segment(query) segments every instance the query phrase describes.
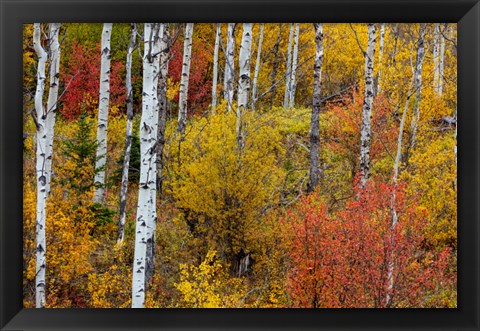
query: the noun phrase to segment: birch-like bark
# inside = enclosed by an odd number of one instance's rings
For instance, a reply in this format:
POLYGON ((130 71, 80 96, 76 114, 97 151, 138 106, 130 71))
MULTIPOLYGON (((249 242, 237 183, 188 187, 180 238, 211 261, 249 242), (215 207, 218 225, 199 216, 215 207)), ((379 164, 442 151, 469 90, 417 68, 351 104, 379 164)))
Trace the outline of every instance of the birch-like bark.
POLYGON ((307 186, 307 192, 313 192, 318 184, 320 175, 319 164, 320 134, 320 126, 319 119, 321 103, 321 84, 322 66, 324 53, 323 46, 323 23, 314 23, 315 31, 315 35, 316 51, 314 65, 313 99, 312 106, 311 126, 310 131, 310 159, 309 180, 307 186))
POLYGON ((235 39, 235 31, 236 23, 228 23, 227 41, 226 56, 226 60, 224 74, 224 99, 227 100, 227 104, 228 110, 232 110, 233 106, 234 84, 234 61, 235 39))
POLYGON ((50 195, 50 189, 52 169, 54 135, 54 129, 56 118, 56 114, 58 98, 60 61, 60 46, 58 37, 61 24, 59 23, 49 23, 49 34, 48 38, 49 42, 49 65, 50 63, 49 74, 50 79, 49 86, 49 91, 46 112, 46 161, 45 165, 47 182, 47 195, 50 195))
POLYGON ((121 183, 119 221, 117 239, 117 243, 123 242, 124 238, 124 230, 126 219, 126 199, 128 187, 129 169, 132 139, 133 102, 133 91, 131 79, 132 65, 132 57, 136 44, 136 36, 137 32, 135 23, 131 24, 132 32, 131 30, 130 40, 127 51, 126 66, 126 93, 127 97, 126 100, 127 110, 126 133, 126 140, 124 152, 124 157, 122 169, 122 181, 121 183))
POLYGON ((160 58, 160 71, 158 91, 159 109, 157 148, 157 189, 159 194, 162 195, 163 183, 163 157, 165 141, 165 132, 167 112, 167 86, 170 51, 170 42, 169 23, 163 23, 163 36, 160 42, 160 47, 161 51, 160 58))
POLYGON ((153 172, 154 184, 149 186, 150 192, 150 214, 149 225, 147 225, 146 267, 145 272, 145 289, 146 291, 148 282, 153 275, 154 271, 155 242, 157 213, 157 208, 156 204, 157 200, 157 163, 158 157, 156 152, 158 137, 158 126, 160 107, 160 103, 158 97, 158 88, 160 73, 161 40, 163 39, 164 26, 163 22, 155 24, 153 50, 154 50, 153 55, 154 76, 153 83, 154 87, 153 96, 153 104, 154 108, 152 125, 154 133, 153 136, 155 142, 152 148, 153 172))
MULTIPOLYGON (((388 308, 392 302, 394 283, 395 259, 393 250, 395 247, 394 234, 398 221, 398 215, 396 209, 396 188, 402 152, 402 143, 404 127, 406 119, 406 115, 408 110, 410 98, 413 94, 413 92, 409 91, 402 116, 397 144, 397 150, 393 172, 393 189, 391 201, 392 221, 390 229, 391 233, 390 238, 390 246, 392 250, 390 254, 388 262, 387 283, 387 289, 385 301, 385 304, 388 308)), ((416 63, 413 80, 413 84, 416 95, 416 99, 413 112, 412 123, 416 117, 418 121, 421 96, 422 71, 424 56, 424 44, 425 24, 421 24, 419 34, 416 63)))
POLYGON ((384 49, 385 29, 385 23, 382 23, 380 27, 380 32, 379 49, 378 66, 379 68, 377 78, 377 83, 376 94, 377 94, 382 91, 381 90, 382 86, 381 87, 382 72, 383 62, 382 64, 383 58, 384 49))
POLYGON ((256 64, 255 65, 254 76, 252 90, 251 103, 251 107, 252 111, 255 110, 255 107, 257 95, 257 86, 258 76, 260 68, 261 57, 263 40, 264 32, 264 25, 263 22, 260 26, 259 39, 257 50, 256 64))
POLYGON ((112 28, 112 23, 104 23, 102 32, 101 45, 101 65, 99 95, 99 99, 97 129, 97 141, 98 145, 96 153, 96 162, 95 166, 96 172, 94 181, 95 183, 95 190, 94 201, 98 203, 103 203, 105 196, 105 173, 107 146, 108 117, 109 105, 110 83, 110 43, 112 28))
POLYGON ((285 78, 285 90, 283 108, 287 109, 289 102, 290 91, 291 85, 290 86, 291 81, 291 77, 292 55, 292 45, 294 30, 294 26, 293 22, 290 26, 289 41, 288 40, 287 57, 286 69, 285 78))
POLYGON ((244 145, 243 112, 248 108, 248 98, 250 91, 250 59, 251 55, 252 33, 252 23, 243 23, 243 32, 239 55, 239 71, 238 94, 238 102, 236 124, 237 143, 240 151, 242 150, 244 145))
POLYGON ((273 52, 274 56, 272 68, 271 79, 272 77, 271 84, 272 87, 271 92, 271 102, 270 107, 272 108, 274 105, 276 93, 276 85, 277 87, 276 81, 279 59, 279 47, 281 39, 282 25, 280 22, 279 26, 279 30, 277 39, 275 44, 273 48, 273 52))
POLYGON ((216 27, 215 42, 214 50, 213 67, 213 72, 212 93, 212 103, 211 110, 212 114, 215 114, 215 109, 217 105, 217 96, 218 74, 218 65, 219 45, 220 41, 221 25, 220 23, 217 23, 216 27))
MULTIPOLYGON (((455 144, 454 148, 455 160, 455 166, 457 166, 457 148, 458 140, 457 135, 458 125, 458 121, 457 108, 456 108, 454 117, 455 121, 455 144)), ((455 179, 456 181, 458 180, 456 179, 455 179)))
POLYGON ((424 38, 426 25, 421 23, 420 28, 417 49, 416 67, 414 74, 414 87, 416 92, 416 96, 411 123, 411 129, 412 133, 411 137, 410 148, 413 149, 416 143, 416 137, 418 129, 418 124, 420 117, 420 110, 422 93, 422 73, 424 54, 424 38))
MULTIPOLYGON (((396 157, 394 162, 393 175, 392 184, 393 182, 393 190, 391 200, 392 221, 390 229, 392 233, 394 232, 398 222, 398 215, 396 209, 396 186, 399 173, 399 168, 401 159, 402 151, 402 144, 404 128, 406 117, 408 111, 410 98, 413 93, 409 92, 402 115, 397 142, 397 148, 396 157)), ((386 293, 385 306, 390 306, 392 299, 394 283, 394 269, 395 267, 393 251, 390 254, 388 262, 387 281, 387 289, 386 293)), ((393 238, 391 234, 390 239, 390 244, 392 248, 394 247, 393 238)))
MULTIPOLYGON (((438 76, 439 81, 438 90, 438 94, 441 96, 443 93, 443 89, 444 81, 443 77, 444 73, 444 66, 445 46, 445 39, 443 35, 444 34, 440 34, 440 44, 439 65, 439 78, 438 76)), ((448 25, 445 23, 443 27, 443 33, 447 32, 448 25)))
POLYGON ((135 239, 134 261, 132 273, 132 308, 143 308, 145 299, 147 266, 149 258, 147 254, 147 246, 153 245, 156 219, 156 158, 155 147, 157 138, 158 122, 158 81, 160 61, 160 29, 159 24, 151 23, 146 23, 144 30, 143 82, 142 105, 142 114, 140 126, 140 143, 141 163, 135 239))
POLYGON ((182 74, 180 83, 179 102, 178 125, 178 131, 181 135, 185 134, 186 127, 187 113, 187 107, 188 87, 190 70, 191 54, 192 41, 193 27, 193 23, 187 23, 185 27, 184 50, 182 68, 182 74))
POLYGON ((440 24, 436 23, 434 27, 434 33, 433 50, 434 72, 434 81, 433 79, 434 90, 438 95, 439 93, 439 65, 440 43, 440 24))
POLYGON ((293 108, 294 106, 294 102, 296 87, 296 75, 297 69, 298 55, 299 33, 299 28, 300 24, 296 23, 294 35, 294 39, 293 54, 292 59, 291 76, 289 92, 290 93, 289 98, 289 108, 293 108))
POLYGON ((371 131, 371 123, 373 100, 374 95, 373 90, 374 55, 375 51, 376 35, 376 27, 374 23, 368 23, 368 43, 365 55, 365 85, 363 110, 362 115, 362 119, 360 153, 360 165, 361 179, 360 184, 363 189, 365 186, 367 181, 370 176, 370 153, 371 131))
POLYGON ((41 44, 41 30, 40 23, 34 23, 33 40, 34 49, 38 58, 37 71, 37 85, 34 99, 34 103, 37 115, 37 121, 36 168, 37 190, 36 213, 36 278, 35 282, 36 294, 36 308, 44 308, 45 304, 45 296, 46 282, 45 278, 46 268, 46 211, 47 189, 47 178, 45 166, 46 162, 46 113, 43 103, 43 98, 46 78, 45 71, 47 58, 47 54, 41 44))

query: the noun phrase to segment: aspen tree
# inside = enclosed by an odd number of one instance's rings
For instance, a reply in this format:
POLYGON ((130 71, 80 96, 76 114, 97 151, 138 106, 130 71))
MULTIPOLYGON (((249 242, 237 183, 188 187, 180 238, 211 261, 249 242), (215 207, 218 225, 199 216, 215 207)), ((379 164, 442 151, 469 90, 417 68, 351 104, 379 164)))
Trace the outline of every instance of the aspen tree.
POLYGON ((235 38, 235 31, 236 23, 228 23, 227 40, 226 54, 225 55, 226 59, 224 75, 224 99, 227 100, 227 104, 228 110, 231 110, 233 106, 234 82, 234 60, 235 38))
POLYGON ((96 186, 95 191, 94 201, 101 204, 104 200, 105 188, 105 173, 107 146, 108 118, 109 105, 110 87, 110 60, 111 56, 110 43, 112 28, 112 23, 104 23, 102 31, 101 46, 101 63, 99 95, 97 131, 97 141, 98 145, 96 155, 96 162, 95 166, 96 172, 94 181, 96 186))
MULTIPOLYGON (((409 91, 404 108, 400 124, 399 133, 397 140, 397 150, 395 159, 394 163, 393 174, 393 178, 392 180, 394 189, 392 193, 391 202, 392 220, 391 227, 391 231, 394 231, 398 222, 398 216, 396 206, 397 199, 396 198, 396 186, 399 173, 402 151, 402 143, 403 137, 404 127, 409 106, 410 99, 413 94, 411 91, 409 91)), ((387 307, 391 304, 393 287, 394 285, 393 272, 394 274, 394 266, 393 257, 391 254, 388 266, 387 277, 388 284, 387 287, 386 301, 385 302, 387 307)), ((390 240, 394 240, 391 237, 390 240)))
POLYGON ((434 77, 433 83, 434 87, 434 91, 438 94, 439 94, 439 70, 440 66, 439 65, 440 43, 440 25, 441 24, 437 23, 434 26, 434 34, 433 47, 434 77))
POLYGON ((296 75, 297 69, 298 55, 299 33, 299 23, 296 23, 295 27, 294 38, 293 54, 292 58, 291 75, 289 93, 290 93, 289 98, 289 108, 293 108, 294 106, 294 102, 296 87, 296 75))
POLYGON ((237 143, 240 151, 243 149, 244 143, 243 120, 242 122, 243 112, 248 108, 248 98, 250 91, 250 60, 251 54, 252 32, 252 23, 244 23, 243 28, 242 41, 241 41, 239 57, 239 71, 238 94, 238 101, 236 125, 237 143))
POLYGON ((163 158, 165 142, 165 132, 167 112, 167 86, 170 55, 170 40, 169 23, 163 23, 163 36, 160 42, 160 47, 161 51, 160 58, 160 74, 158 82, 159 117, 158 122, 157 153, 157 189, 160 195, 162 194, 163 178, 163 172, 164 158, 163 158))
POLYGON ((436 94, 440 96, 443 94, 443 77, 444 67, 445 45, 445 39, 444 35, 448 29, 448 25, 436 23, 434 27, 434 43, 433 47, 434 69, 434 79, 433 83, 436 94))
POLYGON ((275 44, 273 48, 273 52, 274 56, 273 61, 271 77, 271 103, 270 105, 271 109, 274 105, 276 92, 276 80, 279 62, 279 48, 281 40, 282 32, 282 25, 280 22, 279 26, 279 30, 277 39, 275 44))
POLYGON ((380 24, 380 34, 379 47, 378 66, 379 68, 377 78, 377 83, 376 94, 377 94, 382 91, 381 90, 382 69, 383 65, 382 63, 384 50, 385 30, 385 23, 380 24))
POLYGON ((120 213, 117 239, 117 243, 123 242, 124 236, 124 229, 126 218, 126 199, 128 187, 128 178, 132 139, 133 102, 133 91, 131 79, 132 67, 132 55, 136 45, 136 36, 137 32, 135 23, 131 23, 131 31, 130 40, 127 51, 126 66, 126 93, 127 97, 126 100, 127 110, 126 133, 125 147, 124 152, 124 158, 122 168, 122 176, 120 198, 120 208, 119 215, 120 213))
POLYGON ((41 43, 41 28, 40 23, 34 23, 33 40, 33 47, 38 58, 37 71, 37 84, 34 99, 35 108, 37 116, 36 131, 37 136, 36 149, 36 167, 37 189, 36 216, 36 277, 35 281, 36 297, 36 308, 44 308, 45 304, 45 297, 46 282, 45 278, 46 268, 46 211, 47 189, 47 176, 45 167, 46 161, 46 139, 47 135, 46 128, 46 111, 43 104, 43 99, 46 77, 45 70, 47 58, 47 53, 41 43))
POLYGON ((320 137, 320 125, 319 120, 321 104, 321 86, 322 66, 324 53, 323 44, 323 23, 314 23, 315 31, 315 36, 316 50, 314 64, 314 78, 312 110, 310 134, 310 158, 309 179, 307 187, 307 192, 313 192, 318 184, 320 175, 319 170, 319 159, 320 137))
POLYGON ((46 52, 41 43, 41 31, 39 23, 35 23, 33 40, 34 44, 34 49, 38 57, 37 76, 37 86, 35 96, 35 107, 37 114, 37 146, 36 163, 37 185, 37 194, 36 237, 36 307, 41 308, 45 307, 46 271, 46 208, 47 198, 50 191, 51 171, 53 152, 54 129, 58 96, 59 79, 60 47, 58 39, 59 30, 62 24, 57 23, 50 23, 48 35, 49 47, 49 53, 46 52), (46 108, 43 106, 43 97, 45 89, 45 83, 46 79, 45 72, 47 57, 49 62, 49 74, 50 78, 49 87, 49 91, 46 108))
POLYGON ((178 131, 181 135, 185 134, 186 127, 187 113, 187 106, 188 88, 190 69, 191 55, 192 41, 193 27, 193 23, 187 23, 185 27, 184 50, 182 66, 182 71, 180 84, 179 101, 178 124, 178 131))
POLYGON ((289 100, 291 85, 291 78, 292 56, 292 45, 294 30, 294 25, 293 22, 290 26, 290 30, 289 37, 287 52, 287 59, 285 77, 285 90, 283 108, 286 110, 289 104, 289 100))
POLYGON ((373 100, 374 95, 373 90, 374 55, 375 51, 376 35, 376 27, 374 23, 368 23, 368 43, 365 55, 365 86, 362 119, 360 149, 360 156, 361 188, 365 187, 366 182, 370 176, 370 153, 371 131, 371 123, 373 100))
POLYGON ((214 50, 213 67, 213 71, 212 92, 212 103, 211 108, 212 114, 215 114, 215 109, 217 105, 217 96, 218 74, 218 65, 219 45, 220 41, 221 25, 220 23, 217 23, 216 27, 215 42, 214 50))
POLYGON ((149 244, 153 246, 156 218, 156 158, 155 147, 157 138, 158 122, 158 81, 160 62, 160 41, 161 37, 160 24, 154 23, 145 23, 144 34, 143 79, 142 108, 142 115, 140 125, 140 146, 141 162, 135 238, 134 259, 132 274, 132 308, 143 308, 145 299, 147 266, 150 258, 147 253, 149 244))
MULTIPOLYGON (((397 200, 396 197, 396 187, 399 174, 400 164, 402 152, 402 144, 404 127, 410 99, 414 92, 416 93, 416 97, 413 117, 419 116, 419 111, 421 94, 422 74, 422 70, 424 58, 424 43, 425 25, 421 23, 420 27, 415 70, 413 80, 414 91, 412 92, 410 87, 407 97, 401 120, 397 142, 397 149, 393 171, 393 189, 391 201, 392 221, 390 229, 392 233, 390 237, 390 243, 392 248, 396 246, 393 237, 393 233, 395 230, 398 223, 398 215, 396 207, 397 200)), ((387 307, 391 305, 394 283, 394 273, 395 265, 393 251, 389 258, 388 265, 387 280, 388 282, 385 303, 387 307)))
POLYGON ((414 74, 414 86, 416 93, 416 98, 413 110, 413 114, 411 122, 411 129, 412 133, 411 137, 410 148, 413 149, 416 143, 416 137, 418 128, 418 124, 420 117, 420 109, 422 93, 422 73, 424 54, 424 46, 425 24, 421 24, 419 34, 417 49, 417 53, 416 66, 414 74))
POLYGON ((49 49, 48 53, 49 59, 49 91, 47 103, 46 116, 46 161, 45 165, 47 181, 47 195, 50 195, 50 189, 52 169, 54 135, 54 128, 55 124, 58 99, 58 93, 60 81, 60 55, 59 32, 61 25, 60 23, 49 23, 49 33, 48 37, 49 43, 49 49))
POLYGON ((441 97, 443 93, 444 78, 443 80, 444 72, 444 66, 445 58, 444 60, 445 54, 445 39, 444 35, 447 31, 449 26, 445 23, 443 26, 443 31, 440 35, 440 41, 439 62, 439 69, 438 80, 439 78, 438 85, 438 93, 441 97))
POLYGON ((260 26, 259 40, 257 50, 257 54, 253 81, 251 101, 251 109, 255 111, 255 107, 257 95, 257 84, 260 67, 262 48, 263 39, 264 33, 264 25, 263 22, 260 26))

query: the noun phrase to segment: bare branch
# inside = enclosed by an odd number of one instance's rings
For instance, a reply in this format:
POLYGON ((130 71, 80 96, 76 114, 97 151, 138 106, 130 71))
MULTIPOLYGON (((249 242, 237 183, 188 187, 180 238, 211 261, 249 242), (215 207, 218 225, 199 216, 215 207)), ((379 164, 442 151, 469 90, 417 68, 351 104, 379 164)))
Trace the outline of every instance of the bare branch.
POLYGON ((353 27, 351 23, 349 23, 349 25, 355 36, 357 44, 359 47, 361 51, 364 56, 366 55, 366 52, 362 47, 360 42, 356 31, 353 27))

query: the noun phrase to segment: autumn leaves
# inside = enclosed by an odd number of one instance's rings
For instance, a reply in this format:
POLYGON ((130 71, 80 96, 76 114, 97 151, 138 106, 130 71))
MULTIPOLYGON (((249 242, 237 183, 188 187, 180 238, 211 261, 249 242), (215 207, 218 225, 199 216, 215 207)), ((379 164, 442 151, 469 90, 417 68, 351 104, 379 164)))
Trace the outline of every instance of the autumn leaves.
MULTIPOLYGON (((442 24, 249 24, 179 24, 99 24, 96 57, 88 57, 74 41, 69 47, 79 52, 66 55, 65 69, 73 83, 68 88, 69 77, 63 79, 56 57, 58 26, 48 25, 53 31, 49 41, 39 41, 41 25, 37 23, 32 31, 37 46, 36 145, 37 199, 26 193, 28 209, 36 202, 36 222, 26 221, 29 230, 36 224, 35 261, 29 255, 27 284, 35 274, 37 306, 166 307, 384 307, 455 306, 455 197, 454 126, 441 131, 436 129, 439 117, 455 115, 455 54, 451 44, 443 36, 455 30, 442 24), (83 140, 98 151, 90 159, 96 162, 75 170, 75 156, 53 146, 54 120, 45 109, 55 109, 58 88, 60 95, 58 130, 74 145, 83 140), (76 195, 66 171, 79 171, 90 188, 76 195), (57 260, 62 251, 76 260, 73 271, 60 271, 57 260), (80 62, 99 75, 94 91, 80 62), (49 197, 52 161, 57 179, 53 196, 49 197), (96 123, 98 134, 72 134, 96 123), (61 283, 52 273, 66 274, 75 285, 61 283), (116 163, 122 180, 110 178, 116 163), (45 84, 49 89, 48 106, 43 106, 45 84)), ((31 251, 32 237, 28 237, 26 248, 31 251)), ((68 25, 81 37, 78 26, 68 25)))

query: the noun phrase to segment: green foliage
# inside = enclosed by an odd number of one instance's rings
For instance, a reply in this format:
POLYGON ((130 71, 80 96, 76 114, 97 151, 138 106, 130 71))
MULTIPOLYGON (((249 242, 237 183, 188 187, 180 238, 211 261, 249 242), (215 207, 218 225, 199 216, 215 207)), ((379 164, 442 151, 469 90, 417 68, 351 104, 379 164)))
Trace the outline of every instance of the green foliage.
POLYGON ((99 203, 93 203, 90 207, 91 210, 95 216, 96 227, 100 227, 114 222, 113 216, 117 214, 116 212, 106 207, 99 203))
MULTIPOLYGON (((183 26, 172 22, 169 29, 172 36, 166 106, 167 111, 162 194, 157 196, 157 213, 154 274, 147 284, 145 307, 334 307, 384 306, 387 288, 386 262, 394 253, 396 266, 395 293, 394 307, 456 307, 457 192, 454 124, 442 122, 443 116, 453 116, 456 110, 456 48, 448 39, 445 44, 444 94, 439 96, 433 89, 433 24, 427 25, 422 94, 416 146, 410 148, 412 108, 418 98, 414 93, 407 111, 397 192, 398 227, 392 231, 392 173, 401 116, 412 77, 419 24, 386 24, 383 58, 379 58, 379 42, 375 55, 375 80, 383 83, 372 107, 370 159, 371 180, 362 198, 354 184, 358 170, 363 99, 363 53, 367 40, 365 24, 324 24, 324 60, 322 70, 322 94, 319 159, 321 179, 314 195, 305 193, 309 171, 310 129, 315 42, 313 24, 300 24, 300 31, 295 108, 283 109, 289 24, 265 24, 255 112, 246 109, 242 118, 245 131, 245 146, 240 150, 236 137, 236 99, 229 113, 221 89, 225 55, 220 49, 217 104, 215 111, 209 110, 216 24, 196 24, 188 96, 188 120, 185 138, 177 134, 176 108, 182 64, 183 26), (241 257, 249 256, 248 271, 240 273, 241 257), (390 247, 392 237, 397 245, 390 247)), ((47 202, 47 307, 130 307, 140 161, 140 140, 136 132, 132 139, 124 241, 116 246, 118 201, 125 144, 125 60, 131 25, 114 23, 111 41, 112 68, 106 163, 107 184, 104 205, 93 203, 96 152, 95 117, 98 104, 98 83, 102 24, 62 24, 62 45, 58 113, 55 131, 51 193, 47 202)), ((35 171, 35 125, 27 111, 34 107, 30 91, 35 91, 37 57, 31 48, 32 24, 24 25, 24 194, 24 307, 31 307, 34 303, 36 198, 35 171)), ((140 127, 142 92, 142 24, 137 25, 139 49, 134 51, 132 69, 134 132, 140 127)), ((258 51, 259 24, 253 24, 251 66, 258 51)), ((456 29, 452 24, 446 34, 456 39, 456 29)), ((235 33, 237 47, 242 36, 239 24, 235 33)), ((226 24, 222 24, 222 36, 226 35, 226 24)))
POLYGON ((67 164, 72 168, 66 169, 64 165, 59 167, 69 173, 66 178, 62 179, 59 184, 66 185, 68 181, 69 186, 81 193, 88 191, 94 186, 94 178, 85 178, 85 170, 93 168, 93 173, 94 175, 102 170, 101 168, 95 169, 95 163, 97 159, 96 154, 96 150, 98 146, 98 142, 93 136, 93 128, 94 122, 87 116, 83 114, 79 118, 73 138, 64 140, 61 147, 63 153, 72 164, 67 164))
MULTIPOLYGON (((129 182, 138 182, 140 174, 140 160, 141 162, 140 153, 140 139, 137 133, 133 133, 132 136, 129 165, 128 178, 129 182)), ((118 168, 116 169, 111 178, 111 180, 117 183, 120 183, 122 179, 123 164, 125 156, 125 151, 123 151, 120 157, 117 159, 116 164, 118 168)))
MULTIPOLYGON (((94 122, 85 115, 81 115, 78 121, 77 127, 72 140, 65 140, 61 146, 62 151, 69 161, 60 168, 64 173, 59 182, 63 185, 68 186, 75 191, 75 194, 84 194, 95 187, 94 178, 89 175, 94 175, 106 167, 95 169, 95 163, 98 158, 96 156, 96 150, 98 146, 96 139, 92 137, 93 133, 93 128, 94 122)), ((98 203, 90 202, 87 207, 93 213, 96 227, 100 227, 114 222, 113 216, 117 213, 116 212, 98 203)))

